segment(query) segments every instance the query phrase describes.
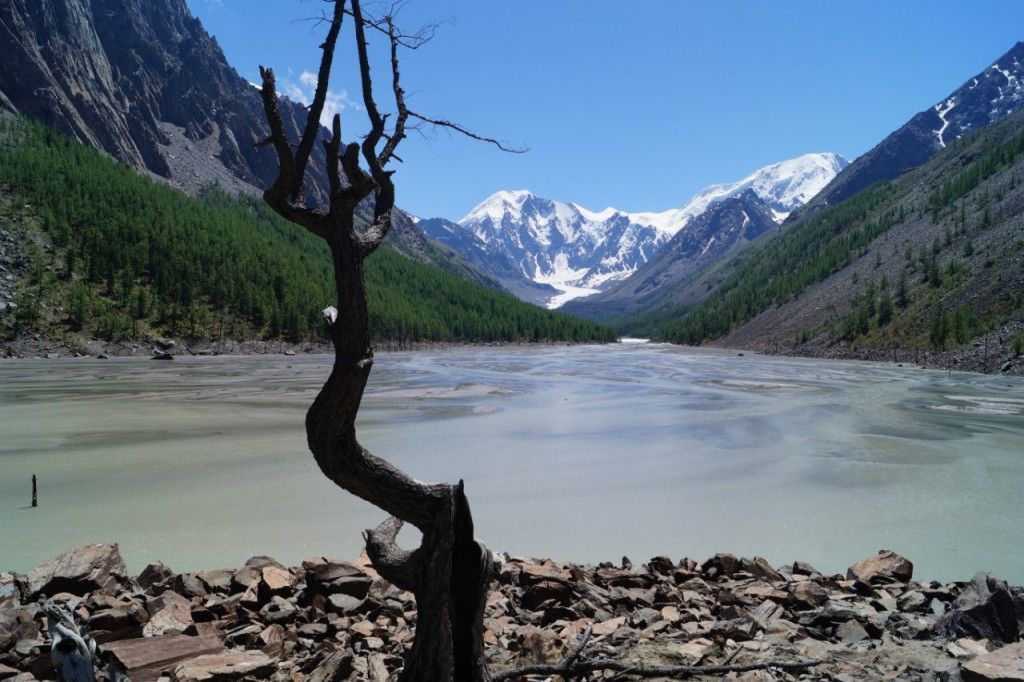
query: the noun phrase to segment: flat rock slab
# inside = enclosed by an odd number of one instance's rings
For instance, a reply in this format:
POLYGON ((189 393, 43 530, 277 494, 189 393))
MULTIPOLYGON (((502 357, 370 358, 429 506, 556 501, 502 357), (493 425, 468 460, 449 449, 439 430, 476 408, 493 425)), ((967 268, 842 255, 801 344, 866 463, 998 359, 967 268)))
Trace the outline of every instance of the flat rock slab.
POLYGON ((150 682, 158 679, 162 671, 168 670, 181 661, 203 655, 221 653, 224 647, 222 638, 214 635, 202 636, 167 635, 161 636, 139 638, 110 642, 103 645, 104 650, 111 653, 126 668, 133 682, 150 682))
POLYGON ((175 678, 181 682, 201 682, 209 680, 232 680, 247 676, 264 678, 273 673, 276 668, 276 660, 259 651, 247 650, 243 651, 234 651, 200 656, 182 663, 175 669, 175 678))
POLYGON ((962 676, 965 682, 1024 682, 1024 641, 1008 645, 964 663, 962 669, 962 676))
POLYGON ((89 592, 99 590, 111 593, 117 586, 119 577, 126 576, 126 565, 119 552, 118 545, 114 543, 81 545, 48 560, 31 571, 28 576, 29 591, 34 599, 43 593, 50 596, 62 592, 82 596, 89 592))

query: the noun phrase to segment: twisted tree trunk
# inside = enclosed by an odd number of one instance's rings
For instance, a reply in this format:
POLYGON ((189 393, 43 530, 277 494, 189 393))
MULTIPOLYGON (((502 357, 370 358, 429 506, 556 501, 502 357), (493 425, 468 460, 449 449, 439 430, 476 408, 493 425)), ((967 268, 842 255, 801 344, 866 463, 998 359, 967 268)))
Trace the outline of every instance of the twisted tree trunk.
POLYGON ((461 480, 457 485, 420 483, 366 450, 357 441, 354 423, 373 361, 361 263, 355 243, 344 237, 331 244, 335 264, 339 306, 336 319, 329 321, 336 356, 332 373, 306 415, 308 444, 324 474, 343 488, 383 508, 393 515, 376 529, 366 533, 368 555, 383 578, 416 595, 417 619, 413 648, 407 655, 401 680, 455 680, 478 681, 490 679, 483 663, 483 610, 492 568, 490 552, 474 539, 472 518, 461 480), (394 542, 404 520, 420 529, 423 541, 417 551, 405 552, 394 542))
POLYGON ((398 47, 425 38, 400 34, 390 19, 364 20, 358 0, 352 0, 350 13, 344 0, 335 0, 323 51, 317 86, 301 140, 294 146, 284 133, 273 70, 261 68, 262 97, 271 135, 259 145, 272 145, 278 157, 279 177, 264 193, 265 202, 279 214, 325 240, 331 249, 338 303, 324 311, 336 355, 331 373, 306 415, 308 445, 323 473, 344 489, 380 507, 391 516, 376 529, 366 532, 367 551, 376 569, 385 579, 415 595, 418 609, 415 638, 400 679, 478 681, 490 679, 483 661, 483 608, 492 571, 491 553, 474 539, 472 519, 463 484, 429 484, 417 481, 362 447, 356 437, 355 421, 373 362, 362 262, 384 241, 392 222, 394 187, 387 166, 405 135, 405 124, 410 115, 465 132, 453 124, 426 119, 408 110, 399 80, 398 47), (331 137, 325 143, 331 197, 326 213, 308 208, 302 198, 305 170, 313 145, 318 137, 335 45, 345 14, 353 16, 364 106, 372 129, 361 144, 341 145, 340 115, 334 115, 331 137), (389 131, 374 99, 365 32, 367 26, 387 36, 390 44, 392 87, 397 113, 389 131), (422 532, 421 545, 414 552, 401 549, 394 541, 404 521, 412 524, 422 532), (355 208, 372 193, 375 217, 367 229, 356 229, 355 208), (360 154, 369 171, 360 168, 360 154))

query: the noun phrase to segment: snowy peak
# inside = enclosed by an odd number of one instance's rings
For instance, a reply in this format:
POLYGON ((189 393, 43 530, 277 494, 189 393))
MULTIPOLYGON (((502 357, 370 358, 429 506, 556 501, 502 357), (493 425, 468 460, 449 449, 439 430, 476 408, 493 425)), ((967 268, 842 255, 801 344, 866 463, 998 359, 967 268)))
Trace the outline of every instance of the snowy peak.
POLYGON ((696 216, 704 212, 713 202, 738 195, 749 189, 773 210, 776 221, 784 219, 788 213, 805 203, 827 185, 849 162, 839 154, 829 153, 810 153, 802 156, 762 167, 735 183, 710 186, 701 191, 679 212, 689 218, 696 216))
POLYGON ((498 191, 475 207, 457 223, 425 223, 424 230, 433 238, 440 239, 466 257, 507 279, 515 275, 535 285, 526 289, 528 298, 554 308, 572 299, 596 293, 625 278, 647 263, 664 244, 719 202, 744 195, 762 204, 775 222, 780 222, 788 213, 814 195, 848 164, 846 160, 835 153, 814 153, 762 167, 737 182, 707 186, 682 207, 660 212, 626 212, 609 206, 597 212, 579 205, 545 198, 524 189, 498 191), (465 239, 452 233, 453 228, 465 231, 465 239))
POLYGON ((458 222, 462 224, 480 222, 484 220, 489 220, 499 226, 506 216, 511 220, 517 220, 521 217, 523 204, 536 196, 527 190, 503 190, 495 193, 479 204, 458 222))

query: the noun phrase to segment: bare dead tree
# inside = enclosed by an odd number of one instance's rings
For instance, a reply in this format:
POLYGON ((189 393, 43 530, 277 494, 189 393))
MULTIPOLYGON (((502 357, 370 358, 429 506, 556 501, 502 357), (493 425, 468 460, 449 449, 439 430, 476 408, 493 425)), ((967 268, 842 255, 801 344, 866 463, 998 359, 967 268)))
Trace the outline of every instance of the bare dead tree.
POLYGON ((263 195, 272 210, 325 240, 331 249, 338 305, 324 311, 336 355, 331 373, 306 415, 307 443, 323 473, 339 486, 385 510, 391 517, 365 535, 367 551, 375 567, 384 578, 415 595, 418 613, 414 643, 405 660, 402 680, 489 680, 483 657, 483 609, 493 563, 489 549, 474 539, 472 516, 462 483, 421 483, 368 451, 356 439, 355 420, 373 362, 363 269, 364 260, 381 245, 391 226, 396 203, 392 172, 386 169, 406 135, 409 118, 428 122, 516 152, 497 140, 480 136, 450 122, 421 116, 409 110, 400 80, 399 47, 416 47, 432 33, 403 35, 390 17, 365 18, 359 1, 334 0, 320 63, 317 85, 302 135, 295 146, 287 137, 279 107, 274 72, 261 66, 262 99, 271 135, 259 145, 273 145, 279 165, 278 177, 263 195), (308 208, 303 198, 303 184, 310 155, 319 135, 335 48, 345 15, 352 16, 362 99, 371 130, 360 143, 342 144, 340 115, 334 115, 330 140, 325 141, 330 195, 327 210, 308 208), (393 123, 388 127, 389 114, 381 114, 375 97, 366 34, 367 27, 387 36, 390 47, 390 89, 395 108, 393 123), (404 522, 421 530, 422 542, 414 552, 400 549, 394 540, 404 522), (364 229, 357 228, 356 207, 373 194, 373 221, 364 229))

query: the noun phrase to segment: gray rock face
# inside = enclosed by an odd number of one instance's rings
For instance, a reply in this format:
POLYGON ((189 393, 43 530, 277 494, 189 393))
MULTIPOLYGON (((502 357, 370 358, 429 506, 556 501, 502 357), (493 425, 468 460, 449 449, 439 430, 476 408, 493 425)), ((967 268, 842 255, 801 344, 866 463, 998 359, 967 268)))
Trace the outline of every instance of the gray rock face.
MULTIPOLYGON (((216 42, 191 15, 184 0, 11 0, 0 7, 0 87, 4 100, 20 112, 105 151, 135 168, 149 171, 193 192, 211 180, 236 190, 265 187, 276 175, 276 160, 270 148, 255 149, 253 143, 267 136, 259 92, 230 67, 216 42)), ((307 191, 314 197, 324 197, 323 149, 317 144, 307 191)), ((306 114, 301 104, 281 100, 286 127, 295 138, 306 114)))
MULTIPOLYGON (((259 90, 239 75, 229 64, 216 41, 189 12, 185 0, 11 0, 0 4, 0 115, 14 110, 108 153, 132 167, 162 177, 192 195, 213 181, 233 193, 260 194, 277 176, 277 159, 270 147, 255 148, 254 143, 267 137, 268 131, 259 90)), ((443 247, 428 241, 405 214, 398 212, 386 244, 409 258, 496 289, 503 288, 496 280, 443 247)), ((315 144, 307 171, 305 193, 308 204, 323 205, 327 195, 324 146, 315 144)), ((296 141, 306 120, 305 106, 282 97, 280 103, 287 134, 296 141)), ((364 219, 372 214, 369 200, 359 208, 364 219)), ((329 132, 321 126, 320 137, 325 140, 329 132)))
POLYGON ((1024 637, 1024 594, 1009 587, 1006 582, 991 574, 979 572, 952 604, 952 608, 936 625, 936 635, 949 639, 967 637, 1005 643, 1018 642, 1024 637))

